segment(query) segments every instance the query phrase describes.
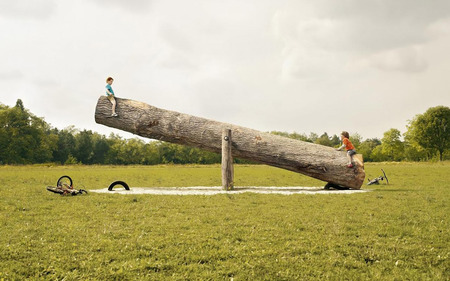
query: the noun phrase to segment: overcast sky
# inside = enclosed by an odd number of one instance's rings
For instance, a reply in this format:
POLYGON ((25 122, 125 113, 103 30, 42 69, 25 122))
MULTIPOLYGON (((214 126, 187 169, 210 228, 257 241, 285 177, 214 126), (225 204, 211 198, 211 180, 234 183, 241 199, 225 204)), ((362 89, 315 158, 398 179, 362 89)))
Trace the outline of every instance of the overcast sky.
POLYGON ((395 127, 404 133, 408 120, 434 106, 441 105, 450 106, 450 0, 340 0, 239 0, 194 0, 190 1, 176 0, 89 0, 20 0, 8 1, 0 0, 0 102, 12 107, 20 97, 29 110, 59 129, 72 125, 80 129, 88 129, 108 135, 111 131, 128 138, 133 136, 95 123, 94 112, 98 97, 104 94, 105 78, 111 76, 115 79, 113 88, 117 96, 142 101, 155 106, 264 131, 274 130, 303 133, 338 134, 343 130, 360 134, 363 138, 382 137, 385 131, 395 127))

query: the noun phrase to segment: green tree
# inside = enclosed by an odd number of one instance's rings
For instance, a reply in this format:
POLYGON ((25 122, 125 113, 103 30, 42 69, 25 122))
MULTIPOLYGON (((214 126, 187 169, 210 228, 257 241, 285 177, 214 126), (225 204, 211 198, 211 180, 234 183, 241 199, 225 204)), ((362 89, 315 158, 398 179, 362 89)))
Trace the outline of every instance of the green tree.
POLYGON ((70 154, 69 154, 66 161, 63 163, 66 165, 70 165, 79 164, 78 160, 70 154))
POLYGON ((20 109, 22 112, 25 111, 25 106, 24 108, 23 101, 20 99, 19 98, 16 102, 16 103, 15 107, 20 109))
POLYGON ((273 131, 269 133, 281 136, 294 139, 309 142, 313 142, 304 134, 299 134, 295 132, 290 134, 290 133, 278 131, 273 131))
POLYGON ((450 108, 443 106, 437 106, 428 109, 424 114, 416 115, 409 123, 406 135, 411 141, 424 149, 430 155, 437 153, 439 153, 439 158, 442 162, 443 158, 444 152, 450 148, 450 108))
POLYGON ((392 128, 384 133, 382 140, 381 138, 382 144, 381 143, 382 154, 388 157, 387 158, 386 160, 395 161, 399 161, 403 159, 404 157, 404 147, 403 143, 400 138, 401 138, 401 132, 397 129, 392 128))
POLYGON ((108 141, 104 135, 101 135, 97 133, 94 133, 92 137, 93 143, 93 150, 92 163, 95 164, 104 164, 106 161, 107 155, 110 148, 109 145, 108 141))
POLYGON ((289 134, 289 136, 290 138, 302 141, 309 142, 313 142, 305 135, 307 134, 299 134, 295 132, 291 134, 289 134))
POLYGON ((382 150, 382 145, 377 145, 379 146, 374 147, 370 155, 370 159, 372 159, 372 161, 378 162, 385 161, 389 160, 387 155, 384 154, 382 150))
MULTIPOLYGON (((73 158, 73 154, 75 153, 75 147, 76 143, 74 135, 78 132, 73 126, 71 126, 61 130, 56 129, 52 130, 58 135, 57 149, 53 153, 53 161, 63 164, 67 162, 70 155, 73 158)), ((68 162, 70 163, 74 162, 72 158, 72 160, 68 162)))
POLYGON ((20 164, 46 162, 52 161, 52 152, 56 149, 57 137, 51 132, 50 127, 43 119, 32 114, 24 107, 23 102, 19 99, 14 107, 4 106, 0 107, 0 162, 7 164, 20 164))
POLYGON ((314 143, 327 146, 332 146, 332 143, 330 138, 326 132, 323 134, 318 138, 314 141, 314 143))
POLYGON ((309 136, 308 137, 309 141, 314 143, 318 138, 318 134, 311 132, 309 136))
POLYGON ((144 154, 143 152, 145 143, 141 140, 137 138, 133 138, 128 140, 121 143, 117 157, 119 159, 117 159, 120 164, 141 164, 143 163, 145 159, 144 154))
POLYGON ((420 146, 414 143, 409 142, 405 138, 404 147, 404 151, 405 159, 409 161, 419 161, 428 160, 429 156, 427 152, 420 146))
POLYGON ((341 142, 339 137, 335 134, 331 137, 331 146, 333 147, 337 147, 340 145, 340 141, 341 142))
POLYGON ((142 164, 149 165, 155 165, 160 163, 160 159, 159 148, 158 148, 160 141, 150 141, 152 142, 145 144, 143 155, 144 153, 144 163, 142 164))
POLYGON ((56 151, 58 146, 58 135, 53 133, 50 129, 46 129, 44 134, 40 136, 39 145, 36 149, 34 153, 34 157, 33 162, 36 163, 41 163, 54 162, 54 158, 53 157, 54 151, 56 151))
POLYGON ((350 140, 355 147, 356 150, 358 150, 360 145, 362 141, 362 137, 357 133, 354 133, 350 135, 350 140))
POLYGON ((84 130, 75 135, 76 146, 75 144, 75 152, 73 156, 79 161, 84 164, 92 164, 93 150, 93 144, 92 135, 93 135, 92 131, 88 130, 84 130))
POLYGON ((0 113, 0 123, 2 139, 1 147, 0 148, 3 153, 2 163, 13 164, 17 164, 32 163, 33 149, 36 148, 36 139, 34 138, 37 134, 31 125, 31 117, 28 111, 24 110, 22 100, 18 100, 15 107, 10 108, 5 106, 0 113))
POLYGON ((274 131, 269 132, 272 134, 281 136, 286 137, 290 137, 288 132, 274 131))
POLYGON ((123 139, 118 135, 111 133, 107 140, 109 147, 109 149, 106 155, 105 165, 106 164, 121 164, 119 163, 118 154, 119 156, 121 145, 122 147, 125 142, 125 140, 121 140, 123 139))
POLYGON ((364 140, 359 146, 358 151, 358 152, 362 154, 363 156, 364 161, 371 162, 369 161, 374 161, 373 157, 372 156, 373 151, 377 146, 381 145, 381 141, 379 139, 375 138, 371 139, 364 140))

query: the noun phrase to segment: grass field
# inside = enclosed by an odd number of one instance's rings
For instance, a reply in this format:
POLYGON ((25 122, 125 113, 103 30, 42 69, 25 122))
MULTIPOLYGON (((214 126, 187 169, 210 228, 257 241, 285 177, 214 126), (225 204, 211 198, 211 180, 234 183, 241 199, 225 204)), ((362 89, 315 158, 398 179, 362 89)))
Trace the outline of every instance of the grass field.
MULTIPOLYGON (((91 194, 74 197, 64 197, 45 191, 46 185, 55 185, 58 177, 66 174, 72 176, 76 188, 95 189, 107 187, 113 180, 124 180, 132 186, 165 187, 194 186, 220 186, 220 166, 54 166, 0 166, 0 280, 450 280, 450 218, 450 162, 440 163, 379 163, 366 165, 366 174, 372 178, 380 175, 382 167, 388 174, 391 185, 363 186, 374 191, 358 194, 304 195, 231 194, 208 196, 168 196, 91 194)), ((236 186, 322 186, 322 182, 290 172, 265 166, 235 166, 236 186)))

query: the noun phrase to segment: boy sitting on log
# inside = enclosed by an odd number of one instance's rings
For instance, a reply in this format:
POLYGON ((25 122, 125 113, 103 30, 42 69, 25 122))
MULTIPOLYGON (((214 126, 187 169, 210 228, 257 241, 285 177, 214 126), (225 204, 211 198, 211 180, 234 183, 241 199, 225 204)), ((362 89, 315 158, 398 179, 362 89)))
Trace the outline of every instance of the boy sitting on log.
POLYGON ((105 88, 106 88, 106 94, 108 98, 108 99, 112 104, 112 117, 116 117, 119 115, 115 112, 116 104, 114 92, 111 86, 114 80, 112 77, 108 77, 106 80, 107 84, 105 88))

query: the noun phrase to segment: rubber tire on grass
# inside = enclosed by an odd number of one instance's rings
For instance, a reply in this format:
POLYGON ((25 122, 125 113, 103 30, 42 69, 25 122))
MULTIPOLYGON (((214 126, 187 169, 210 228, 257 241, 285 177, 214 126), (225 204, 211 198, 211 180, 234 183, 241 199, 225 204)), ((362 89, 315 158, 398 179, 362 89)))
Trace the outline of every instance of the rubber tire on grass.
POLYGON ((71 178, 69 176, 65 175, 63 176, 62 176, 58 179, 57 184, 56 186, 58 187, 60 183, 60 181, 64 178, 65 178, 69 179, 70 183, 70 187, 73 187, 73 182, 71 178))
POLYGON ((125 189, 126 190, 130 190, 129 186, 128 185, 128 184, 123 181, 114 181, 113 184, 112 182, 108 188, 109 191, 112 191, 114 186, 118 185, 122 185, 125 189))

